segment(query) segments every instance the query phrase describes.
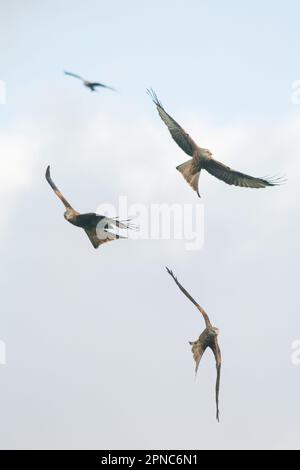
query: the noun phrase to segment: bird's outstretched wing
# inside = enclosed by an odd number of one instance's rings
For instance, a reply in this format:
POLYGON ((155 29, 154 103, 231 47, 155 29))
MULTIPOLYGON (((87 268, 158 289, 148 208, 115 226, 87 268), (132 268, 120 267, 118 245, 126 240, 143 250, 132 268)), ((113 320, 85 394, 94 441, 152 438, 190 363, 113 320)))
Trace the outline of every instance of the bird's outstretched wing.
POLYGON ((100 87, 114 91, 116 91, 115 88, 112 87, 98 82, 91 82, 90 81, 89 86, 93 88, 96 87, 100 87))
POLYGON ((64 197, 60 191, 54 183, 51 177, 50 172, 50 166, 48 166, 46 172, 45 176, 47 181, 55 193, 62 202, 64 204, 65 208, 74 210, 67 200, 64 197))
POLYGON ((161 118, 164 122, 168 128, 171 135, 175 141, 181 148, 185 152, 190 156, 193 156, 194 152, 198 147, 192 139, 180 125, 166 112, 158 98, 155 92, 151 89, 147 90, 147 91, 157 108, 159 114, 161 118))
POLYGON ((219 422, 219 395, 220 387, 221 367, 222 360, 221 357, 221 352, 218 343, 217 338, 215 338, 214 344, 209 346, 212 350, 214 354, 216 363, 217 374, 216 385, 216 417, 219 422))
POLYGON ((173 273, 168 267, 166 267, 167 271, 173 279, 179 288, 184 294, 196 307, 200 312, 204 318, 206 326, 206 328, 211 328, 212 326, 208 316, 204 309, 198 304, 186 290, 179 282, 177 279, 177 278, 173 273))
POLYGON ((226 183, 230 185, 233 185, 241 187, 254 188, 264 188, 270 186, 276 186, 284 183, 284 180, 281 178, 272 178, 268 179, 260 178, 253 177, 243 173, 236 171, 217 161, 213 159, 209 159, 205 164, 205 169, 212 175, 226 183))
POLYGON ((79 79, 83 81, 85 80, 80 76, 71 72, 64 71, 65 75, 71 76, 79 79))

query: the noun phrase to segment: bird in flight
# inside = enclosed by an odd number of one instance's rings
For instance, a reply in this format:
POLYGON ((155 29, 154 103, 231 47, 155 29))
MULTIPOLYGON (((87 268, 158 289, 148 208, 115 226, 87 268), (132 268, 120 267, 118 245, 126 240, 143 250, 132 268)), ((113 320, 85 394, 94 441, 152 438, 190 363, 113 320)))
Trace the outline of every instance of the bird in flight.
POLYGON ((209 150, 199 147, 189 135, 165 110, 154 91, 151 89, 147 91, 157 108, 159 115, 168 128, 171 135, 174 140, 182 150, 192 158, 175 168, 180 172, 187 182, 198 195, 200 197, 198 186, 201 170, 204 169, 215 177, 230 185, 249 188, 264 188, 268 186, 276 186, 284 182, 281 178, 274 178, 266 179, 253 177, 243 173, 234 170, 213 158, 212 154, 209 150))
POLYGON ((83 83, 83 84, 93 92, 97 90, 97 87, 100 87, 112 90, 112 91, 116 91, 115 89, 111 87, 101 83, 97 82, 93 82, 86 80, 80 76, 76 74, 70 72, 64 71, 65 75, 71 76, 80 79, 83 83))
POLYGON ((62 202, 66 209, 64 217, 69 223, 83 229, 87 235, 95 249, 107 242, 121 238, 127 238, 109 231, 116 228, 129 230, 128 229, 136 230, 138 228, 129 223, 129 219, 125 221, 120 221, 119 218, 110 218, 94 213, 87 213, 81 214, 72 208, 72 207, 62 194, 53 181, 50 174, 50 166, 48 166, 46 172, 46 179, 56 195, 62 202))
POLYGON ((191 296, 179 282, 173 273, 170 269, 166 268, 171 277, 172 277, 179 288, 184 294, 196 307, 199 311, 203 317, 205 322, 206 327, 197 340, 189 343, 192 347, 192 351, 193 355, 196 365, 195 371, 197 375, 199 365, 203 355, 207 348, 211 349, 214 355, 216 363, 217 375, 215 392, 216 400, 216 417, 219 422, 219 392, 220 388, 221 366, 222 361, 221 356, 221 352, 218 343, 219 328, 213 327, 207 314, 205 311, 191 296))

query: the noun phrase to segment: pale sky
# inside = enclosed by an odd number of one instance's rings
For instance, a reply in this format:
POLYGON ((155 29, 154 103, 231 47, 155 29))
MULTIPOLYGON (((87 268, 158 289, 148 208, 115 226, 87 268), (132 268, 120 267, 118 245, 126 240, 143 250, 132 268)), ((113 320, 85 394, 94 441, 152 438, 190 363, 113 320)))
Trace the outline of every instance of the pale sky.
POLYGON ((292 83, 300 78, 299 1, 252 1, 246 5, 236 1, 157 1, 150 2, 89 0, 77 4, 67 1, 0 0, 0 79, 6 83, 6 105, 0 105, 0 242, 1 260, 0 341, 5 341, 7 365, 0 365, 0 449, 86 449, 299 449, 299 400, 300 368, 291 361, 293 342, 300 339, 299 263, 300 105, 292 104, 292 83), (118 204, 119 196, 127 196, 130 203, 203 204, 205 243, 200 251, 186 251, 183 241, 131 240, 110 243, 95 251, 83 232, 65 223, 62 206, 46 183, 43 173, 50 163, 54 180, 77 210, 85 212, 94 211, 102 203, 118 204), (289 180, 285 186, 258 191, 230 187, 204 173, 200 178, 200 201, 174 168, 188 159, 170 137, 145 91, 152 86, 169 112, 201 146, 209 148, 218 160, 253 175, 284 174, 289 180), (188 341, 196 339, 204 328, 204 321, 164 271, 168 265, 191 294, 205 307, 214 325, 219 327, 223 364, 220 398, 221 424, 215 422, 215 363, 210 351, 205 355, 195 383, 194 365, 188 341), (76 80, 62 75, 65 69, 116 87, 119 93, 104 91, 92 94, 76 80))

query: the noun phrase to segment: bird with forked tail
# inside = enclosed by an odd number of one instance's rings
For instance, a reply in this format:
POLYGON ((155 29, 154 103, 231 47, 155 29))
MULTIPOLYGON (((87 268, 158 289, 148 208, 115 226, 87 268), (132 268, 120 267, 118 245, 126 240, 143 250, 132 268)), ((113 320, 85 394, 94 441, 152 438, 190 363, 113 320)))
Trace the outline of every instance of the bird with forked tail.
POLYGON ((218 343, 219 328, 213 327, 207 314, 203 308, 199 305, 179 282, 176 277, 170 269, 166 268, 168 272, 175 282, 179 288, 184 294, 196 307, 200 312, 204 319, 206 326, 205 330, 204 330, 196 341, 190 342, 192 349, 193 356, 196 364, 195 372, 197 373, 200 362, 207 348, 211 349, 215 357, 217 371, 216 388, 216 417, 219 422, 219 392, 220 388, 221 368, 222 359, 221 358, 221 352, 218 343))
POLYGON ((96 91, 98 87, 105 88, 113 91, 117 91, 114 88, 99 82, 93 82, 85 79, 78 75, 71 72, 64 71, 65 75, 71 76, 75 78, 80 79, 86 87, 90 89, 92 92, 96 91))
POLYGON ((182 150, 192 158, 175 168, 180 172, 187 182, 198 195, 200 197, 198 186, 201 170, 204 169, 213 176, 226 183, 226 184, 249 188, 262 188, 279 185, 285 182, 282 178, 257 178, 234 170, 213 158, 211 152, 207 149, 199 147, 183 128, 166 112, 162 104, 154 91, 151 89, 147 91, 157 108, 159 115, 168 128, 171 135, 174 140, 182 150))
POLYGON ((62 202, 66 209, 63 217, 71 224, 81 228, 85 231, 92 244, 95 249, 107 242, 122 238, 127 238, 110 231, 115 228, 128 230, 129 229, 135 230, 138 228, 131 223, 129 219, 125 221, 120 221, 119 218, 110 218, 94 213, 87 213, 81 214, 75 210, 73 208, 65 198, 52 180, 50 173, 50 166, 48 166, 46 172, 46 179, 56 195, 62 202))

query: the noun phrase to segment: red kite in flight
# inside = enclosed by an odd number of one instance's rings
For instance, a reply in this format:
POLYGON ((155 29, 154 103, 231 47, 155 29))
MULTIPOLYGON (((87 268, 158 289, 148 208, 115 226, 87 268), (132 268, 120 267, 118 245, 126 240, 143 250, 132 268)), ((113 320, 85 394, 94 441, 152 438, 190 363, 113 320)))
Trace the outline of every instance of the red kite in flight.
POLYGON ((196 366, 195 370, 197 375, 198 368, 203 355, 207 348, 211 349, 215 357, 217 371, 216 388, 216 417, 219 422, 219 393, 220 387, 221 365, 221 352, 218 343, 219 328, 213 327, 207 314, 205 311, 191 296, 179 282, 170 269, 166 268, 168 273, 170 274, 179 288, 184 294, 196 307, 200 312, 204 319, 206 326, 205 330, 201 334, 197 340, 189 343, 192 347, 192 351, 196 366))
POLYGON ((115 91, 115 89, 111 87, 101 83, 97 82, 93 82, 86 80, 80 76, 76 74, 70 72, 64 71, 65 75, 71 76, 79 79, 83 82, 84 86, 88 87, 92 92, 95 91, 96 91, 97 87, 100 87, 112 90, 113 91, 115 91))
POLYGON ((204 169, 215 177, 230 185, 251 188, 264 188, 268 186, 275 186, 280 184, 284 181, 280 178, 266 179, 253 177, 243 173, 234 170, 213 158, 212 154, 209 150, 199 147, 184 129, 167 113, 153 90, 147 90, 149 94, 156 106, 159 114, 161 118, 168 128, 171 135, 174 140, 182 150, 192 158, 180 165, 176 168, 182 175, 192 188, 200 196, 198 188, 199 177, 202 169, 204 169))
POLYGON ((129 223, 129 219, 123 222, 116 218, 110 218, 94 213, 89 213, 81 214, 72 208, 68 201, 64 197, 51 178, 50 171, 50 166, 47 166, 46 179, 54 192, 64 205, 66 209, 63 217, 71 224, 84 229, 92 244, 96 248, 107 242, 121 238, 126 238, 109 231, 111 229, 117 228, 124 229, 131 229, 136 230, 135 226, 129 223))

